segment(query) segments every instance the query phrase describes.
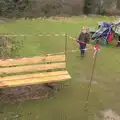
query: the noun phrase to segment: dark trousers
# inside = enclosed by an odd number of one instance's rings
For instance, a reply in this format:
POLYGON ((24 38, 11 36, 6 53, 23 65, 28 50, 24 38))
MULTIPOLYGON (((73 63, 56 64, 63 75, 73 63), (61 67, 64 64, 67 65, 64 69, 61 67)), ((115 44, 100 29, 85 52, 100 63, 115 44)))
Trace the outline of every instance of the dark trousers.
POLYGON ((86 44, 82 43, 80 43, 80 47, 81 55, 84 55, 85 51, 84 49, 86 48, 86 44))

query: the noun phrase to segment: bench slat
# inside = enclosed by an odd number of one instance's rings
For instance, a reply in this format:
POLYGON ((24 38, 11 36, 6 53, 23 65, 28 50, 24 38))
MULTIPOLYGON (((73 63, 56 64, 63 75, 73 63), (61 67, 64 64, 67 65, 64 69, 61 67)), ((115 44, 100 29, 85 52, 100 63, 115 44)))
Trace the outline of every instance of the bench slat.
POLYGON ((32 72, 36 71, 51 70, 61 68, 65 68, 66 66, 65 62, 63 63, 58 63, 46 64, 34 65, 22 66, 14 67, 4 68, 0 68, 0 74, 2 74, 7 73, 5 74, 12 73, 16 73, 25 72, 29 72, 34 71, 32 72))
POLYGON ((39 78, 25 79, 24 81, 23 79, 19 80, 19 82, 16 80, 8 81, 0 82, 0 88, 9 87, 23 86, 26 85, 38 84, 47 83, 54 82, 63 81, 71 78, 69 74, 65 74, 67 75, 61 75, 51 76, 39 78))
POLYGON ((6 66, 21 65, 30 64, 34 64, 42 62, 58 62, 62 61, 60 62, 65 61, 65 55, 55 55, 53 56, 39 56, 28 58, 23 59, 19 59, 15 60, 16 59, 10 60, 0 61, 0 66, 6 66))
POLYGON ((30 79, 35 78, 39 78, 51 76, 60 75, 64 75, 69 73, 66 71, 56 71, 54 72, 50 72, 36 73, 32 74, 18 75, 12 76, 0 77, 0 82, 4 81, 17 80, 25 79, 29 79, 32 78, 30 79))

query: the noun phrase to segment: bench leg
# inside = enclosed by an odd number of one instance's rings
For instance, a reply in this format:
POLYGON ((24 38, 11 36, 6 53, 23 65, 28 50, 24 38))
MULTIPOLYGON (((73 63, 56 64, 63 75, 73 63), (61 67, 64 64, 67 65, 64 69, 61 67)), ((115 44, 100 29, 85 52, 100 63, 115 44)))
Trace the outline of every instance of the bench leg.
POLYGON ((55 85, 54 85, 51 83, 45 83, 44 85, 52 89, 55 89, 55 85))
POLYGON ((47 83, 44 85, 48 87, 52 90, 57 92, 61 89, 60 88, 59 84, 55 83, 47 83))

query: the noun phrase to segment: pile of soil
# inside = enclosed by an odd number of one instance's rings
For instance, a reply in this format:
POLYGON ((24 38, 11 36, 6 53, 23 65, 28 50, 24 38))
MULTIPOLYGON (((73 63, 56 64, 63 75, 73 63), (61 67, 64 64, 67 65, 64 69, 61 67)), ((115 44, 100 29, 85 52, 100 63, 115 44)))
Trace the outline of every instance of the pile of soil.
POLYGON ((40 99, 46 98, 52 96, 53 94, 57 89, 57 91, 60 89, 60 85, 56 84, 55 83, 53 87, 47 86, 49 85, 43 84, 45 85, 36 85, 22 86, 10 88, 6 88, 0 89, 0 103, 17 103, 22 102, 27 100, 40 99))
POLYGON ((5 24, 11 21, 12 20, 2 17, 0 17, 0 24, 5 24))

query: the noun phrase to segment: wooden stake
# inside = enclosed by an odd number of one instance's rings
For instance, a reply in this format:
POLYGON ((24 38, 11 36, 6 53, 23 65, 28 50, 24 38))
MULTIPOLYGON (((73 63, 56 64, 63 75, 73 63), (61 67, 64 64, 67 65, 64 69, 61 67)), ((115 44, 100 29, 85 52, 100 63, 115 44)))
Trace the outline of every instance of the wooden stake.
POLYGON ((67 39, 67 34, 65 34, 65 56, 66 68, 67 70, 67 41, 68 37, 67 39))
POLYGON ((88 86, 88 92, 87 97, 85 102, 85 106, 84 110, 87 111, 88 111, 88 106, 89 98, 91 90, 93 78, 94 73, 95 69, 96 61, 98 52, 97 50, 95 57, 94 58, 92 70, 90 82, 88 86))

